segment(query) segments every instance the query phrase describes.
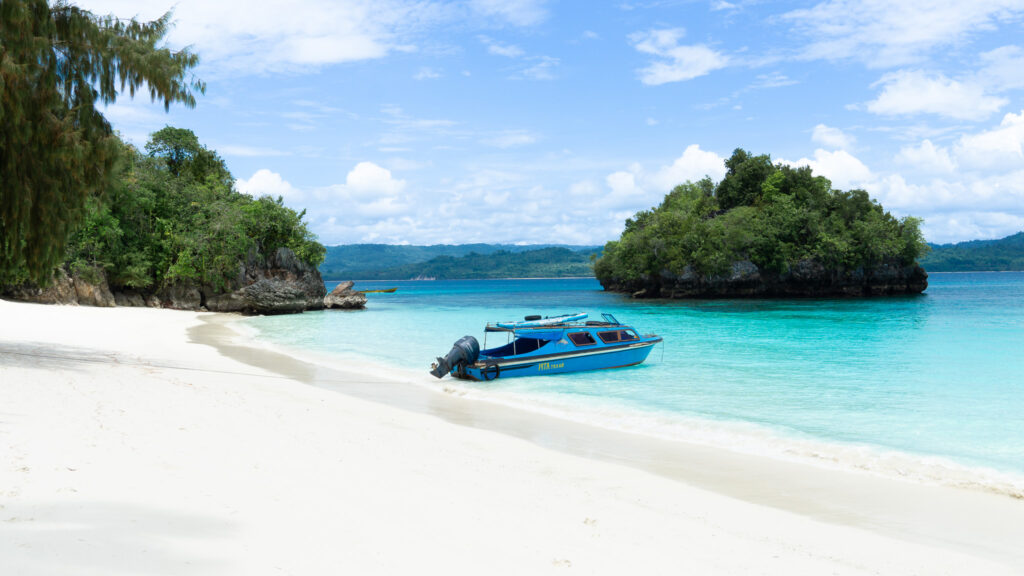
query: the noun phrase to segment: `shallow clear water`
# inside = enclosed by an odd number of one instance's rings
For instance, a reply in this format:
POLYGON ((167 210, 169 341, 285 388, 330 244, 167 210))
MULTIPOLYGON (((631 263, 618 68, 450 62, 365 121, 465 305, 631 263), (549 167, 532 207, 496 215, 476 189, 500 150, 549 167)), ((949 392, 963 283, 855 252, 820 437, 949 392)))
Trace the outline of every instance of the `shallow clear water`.
POLYGON ((278 344, 420 371, 425 375, 434 357, 445 354, 457 338, 470 333, 482 341, 485 322, 581 311, 596 317, 606 311, 643 332, 660 334, 665 340, 642 365, 624 369, 479 383, 445 382, 479 396, 613 427, 787 456, 812 458, 832 464, 957 483, 991 483, 992 470, 1015 479, 1024 478, 1024 273, 932 274, 927 292, 922 296, 868 299, 642 301, 604 292, 594 279, 389 282, 359 282, 359 290, 399 286, 397 294, 370 294, 367 311, 333 311, 248 319, 260 338, 278 344))

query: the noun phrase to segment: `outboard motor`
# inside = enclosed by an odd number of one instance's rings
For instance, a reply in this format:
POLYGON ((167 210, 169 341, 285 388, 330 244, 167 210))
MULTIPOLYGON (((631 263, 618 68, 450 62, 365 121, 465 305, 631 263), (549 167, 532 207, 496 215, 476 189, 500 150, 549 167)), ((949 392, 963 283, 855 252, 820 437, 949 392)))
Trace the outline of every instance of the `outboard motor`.
POLYGON ((439 379, 450 373, 453 368, 466 366, 475 363, 479 357, 480 349, 478 341, 472 336, 467 335, 455 342, 450 352, 443 358, 438 357, 437 362, 433 364, 430 373, 439 379))

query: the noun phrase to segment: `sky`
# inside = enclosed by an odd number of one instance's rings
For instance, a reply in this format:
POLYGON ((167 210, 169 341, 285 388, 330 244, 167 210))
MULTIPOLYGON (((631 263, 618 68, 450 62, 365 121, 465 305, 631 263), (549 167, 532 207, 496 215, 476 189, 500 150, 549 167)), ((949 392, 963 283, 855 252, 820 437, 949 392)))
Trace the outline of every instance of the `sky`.
POLYGON ((547 243, 592 245, 619 238, 626 218, 660 203, 666 193, 683 181, 724 176, 723 162, 738 147, 786 164, 809 165, 840 189, 862 188, 894 215, 922 217, 926 240, 939 243, 1002 237, 1024 230, 1024 0, 829 0, 818 2, 635 0, 605 2, 577 0, 249 0, 245 3, 190 0, 80 0, 75 3, 98 14, 154 19, 172 8, 175 23, 165 42, 174 51, 189 45, 202 59, 194 74, 208 84, 193 110, 124 96, 103 111, 123 137, 141 147, 151 133, 167 125, 189 129, 225 159, 242 193, 281 196, 287 206, 306 211, 306 221, 324 244, 547 243))

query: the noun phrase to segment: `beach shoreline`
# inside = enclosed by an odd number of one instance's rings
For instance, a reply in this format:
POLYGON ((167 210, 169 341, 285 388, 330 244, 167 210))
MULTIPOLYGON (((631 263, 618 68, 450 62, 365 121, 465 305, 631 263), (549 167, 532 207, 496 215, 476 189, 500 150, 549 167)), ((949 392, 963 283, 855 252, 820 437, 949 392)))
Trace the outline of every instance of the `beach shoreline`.
POLYGON ((0 472, 0 557, 11 558, 16 573, 317 573, 342 567, 376 574, 441 566, 453 572, 535 573, 580 569, 590 573, 645 572, 1010 574, 1024 569, 1024 502, 1003 496, 824 469, 601 429, 427 389, 391 376, 313 364, 240 341, 227 316, 162 310, 53 307, 0 301, 0 448, 6 452, 0 472))

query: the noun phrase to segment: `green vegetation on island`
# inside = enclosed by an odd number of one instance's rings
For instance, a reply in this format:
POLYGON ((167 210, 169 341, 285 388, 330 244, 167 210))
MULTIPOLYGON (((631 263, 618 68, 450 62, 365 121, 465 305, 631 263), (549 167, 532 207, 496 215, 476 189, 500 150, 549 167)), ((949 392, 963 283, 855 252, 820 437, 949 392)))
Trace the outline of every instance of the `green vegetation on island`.
POLYGON ((1024 271, 1024 232, 1018 233, 998 240, 978 240, 942 245, 930 244, 931 252, 921 259, 921 265, 931 272, 1001 271, 1024 271))
POLYGON ((224 290, 238 275, 241 266, 252 253, 268 256, 281 247, 290 248, 301 260, 316 266, 322 261, 325 251, 302 220, 304 215, 284 206, 281 199, 266 197, 256 199, 233 190, 234 179, 219 155, 201 145, 191 130, 166 127, 152 135, 144 154, 126 143, 120 151, 124 161, 105 200, 90 202, 84 224, 68 243, 67 260, 71 272, 77 276, 103 271, 111 288, 147 291, 178 283, 224 290))
POLYGON ((502 250, 486 254, 472 252, 462 256, 439 256, 423 262, 386 268, 357 271, 351 278, 364 280, 379 279, 414 279, 419 278, 442 279, 548 278, 583 277, 593 276, 592 259, 596 252, 589 249, 575 251, 561 247, 550 247, 516 252, 502 250))
POLYGON ((420 277, 469 279, 523 277, 563 277, 592 276, 591 254, 600 253, 601 247, 595 246, 479 244, 418 246, 412 245, 360 244, 327 247, 327 254, 320 269, 324 278, 330 280, 361 279, 407 279, 420 277))
POLYGON ((198 57, 187 49, 175 53, 159 45, 170 25, 169 14, 149 23, 98 16, 60 0, 51 5, 45 0, 3 0, 0 4, 0 174, 0 282, 26 276, 37 282, 46 282, 55 266, 65 259, 65 243, 112 185, 121 144, 97 106, 114 103, 121 93, 147 89, 152 100, 161 99, 166 109, 173 103, 195 106, 193 91, 205 92, 205 84, 186 75, 198 64, 198 57))
POLYGON ((167 127, 153 134, 144 153, 120 140, 96 105, 114 103, 119 95, 145 89, 153 100, 195 106, 193 91, 204 93, 205 84, 187 74, 198 64, 198 56, 187 49, 175 53, 160 45, 170 25, 170 14, 148 23, 96 15, 62 1, 4 0, 0 3, 0 186, 0 287, 46 300, 39 287, 54 283, 53 302, 72 297, 81 288, 77 281, 95 285, 109 303, 111 290, 150 295, 166 290, 172 306, 184 292, 196 308, 202 299, 256 280, 262 265, 272 262, 296 270, 305 265, 319 283, 315 269, 325 253, 297 212, 268 197, 254 199, 233 190, 234 180, 220 156, 201 145, 192 131, 167 127), (297 258, 276 255, 281 247, 291 249, 297 258), (68 274, 76 280, 70 294, 66 293, 68 274))
POLYGON ((884 266, 910 268, 927 249, 915 217, 896 219, 862 190, 833 190, 830 180, 813 174, 810 168, 774 164, 768 155, 754 156, 740 148, 726 161, 727 175, 716 185, 709 178, 676 186, 658 207, 640 212, 628 220, 620 240, 608 242, 594 272, 606 287, 647 295, 717 296, 744 295, 857 293, 857 282, 870 284, 874 270, 884 266))

